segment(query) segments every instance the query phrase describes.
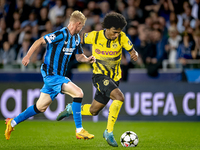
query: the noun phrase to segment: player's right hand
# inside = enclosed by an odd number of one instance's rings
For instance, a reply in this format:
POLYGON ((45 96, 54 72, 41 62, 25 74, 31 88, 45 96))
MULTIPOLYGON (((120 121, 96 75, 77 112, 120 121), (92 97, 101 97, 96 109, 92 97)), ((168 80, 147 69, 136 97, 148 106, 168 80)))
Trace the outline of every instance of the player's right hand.
POLYGON ((27 66, 28 65, 30 61, 28 56, 26 55, 22 60, 22 64, 25 66, 27 66))
POLYGON ((89 62, 92 63, 96 62, 96 59, 93 55, 89 57, 89 62))

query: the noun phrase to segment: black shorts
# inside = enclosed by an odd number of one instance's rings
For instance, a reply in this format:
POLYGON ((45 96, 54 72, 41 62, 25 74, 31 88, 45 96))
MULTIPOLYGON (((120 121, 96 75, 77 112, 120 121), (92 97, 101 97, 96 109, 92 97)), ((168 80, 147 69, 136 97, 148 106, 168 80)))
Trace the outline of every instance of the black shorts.
POLYGON ((99 102, 106 105, 110 99, 110 95, 111 91, 113 91, 116 87, 117 89, 119 85, 119 81, 116 82, 107 76, 106 75, 98 74, 93 74, 92 80, 93 82, 93 84, 96 88, 97 89, 95 95, 94 99, 99 102))

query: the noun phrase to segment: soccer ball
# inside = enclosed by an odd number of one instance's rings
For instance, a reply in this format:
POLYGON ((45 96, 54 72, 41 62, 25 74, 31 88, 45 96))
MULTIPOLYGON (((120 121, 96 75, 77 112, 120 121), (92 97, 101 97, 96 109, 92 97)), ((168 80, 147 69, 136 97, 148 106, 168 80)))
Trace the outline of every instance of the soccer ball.
POLYGON ((138 145, 139 139, 136 133, 132 131, 128 131, 124 132, 121 136, 120 141, 123 147, 136 147, 138 145))

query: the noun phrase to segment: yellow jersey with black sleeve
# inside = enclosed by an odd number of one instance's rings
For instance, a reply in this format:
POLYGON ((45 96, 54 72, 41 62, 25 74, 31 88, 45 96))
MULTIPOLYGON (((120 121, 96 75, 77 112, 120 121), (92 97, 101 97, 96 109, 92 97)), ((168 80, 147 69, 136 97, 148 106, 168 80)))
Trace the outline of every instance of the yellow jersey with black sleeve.
POLYGON ((99 31, 93 31, 88 33, 84 33, 83 38, 83 44, 92 44, 92 55, 96 58, 96 62, 93 63, 93 73, 96 74, 103 74, 109 77, 115 81, 119 81, 121 78, 121 70, 120 66, 122 54, 122 48, 127 49, 125 50, 130 51, 133 49, 133 45, 129 39, 124 32, 121 31, 118 37, 114 40, 107 39, 105 35, 105 30, 101 30, 99 31))

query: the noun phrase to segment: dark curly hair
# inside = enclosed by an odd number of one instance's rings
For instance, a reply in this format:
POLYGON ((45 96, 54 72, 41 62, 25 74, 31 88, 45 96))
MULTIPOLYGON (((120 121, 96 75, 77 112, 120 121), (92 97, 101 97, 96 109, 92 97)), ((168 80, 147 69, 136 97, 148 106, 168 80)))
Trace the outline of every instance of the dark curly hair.
POLYGON ((110 12, 112 13, 109 13, 106 15, 102 24, 103 28, 109 29, 113 27, 116 29, 123 29, 127 24, 126 20, 123 15, 120 14, 115 12, 110 12))

